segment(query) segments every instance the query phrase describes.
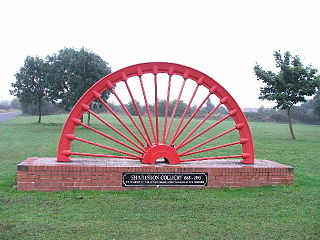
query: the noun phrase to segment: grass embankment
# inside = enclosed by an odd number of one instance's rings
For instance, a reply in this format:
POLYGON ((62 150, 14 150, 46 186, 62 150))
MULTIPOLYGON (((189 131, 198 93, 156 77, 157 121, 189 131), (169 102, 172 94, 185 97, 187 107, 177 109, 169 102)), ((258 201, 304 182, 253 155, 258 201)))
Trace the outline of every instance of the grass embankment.
POLYGON ((82 192, 78 191, 49 193, 33 192, 20 192, 15 189, 16 164, 31 156, 55 156, 56 148, 65 115, 45 116, 42 124, 36 124, 36 117, 21 116, 14 120, 0 123, 0 235, 0 239, 192 239, 320 239, 320 158, 319 149, 320 130, 319 126, 305 125, 294 125, 297 141, 291 141, 286 124, 263 123, 250 123, 255 142, 256 158, 272 160, 295 167, 295 184, 291 186, 266 187, 229 190, 183 190, 161 189, 114 192, 82 192))

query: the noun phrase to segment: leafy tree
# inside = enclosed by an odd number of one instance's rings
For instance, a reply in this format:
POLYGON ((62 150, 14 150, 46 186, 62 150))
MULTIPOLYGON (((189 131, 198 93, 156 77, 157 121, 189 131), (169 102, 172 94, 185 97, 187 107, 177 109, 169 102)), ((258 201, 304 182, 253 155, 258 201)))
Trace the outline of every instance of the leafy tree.
POLYGON ((167 101, 163 99, 160 99, 158 103, 158 106, 159 116, 165 116, 166 107, 166 103, 167 101))
MULTIPOLYGON (((181 117, 183 114, 187 106, 187 102, 186 104, 183 100, 180 100, 177 107, 175 116, 177 117, 181 117)), ((175 106, 177 102, 177 100, 172 100, 174 101, 170 102, 169 107, 169 115, 171 118, 171 115, 173 112, 175 106)))
POLYGON ((204 108, 203 109, 204 112, 207 113, 208 113, 215 107, 211 100, 211 98, 207 98, 209 99, 207 100, 204 108))
MULTIPOLYGON (((48 58, 51 64, 50 82, 51 86, 50 96, 52 100, 58 101, 60 100, 62 105, 64 106, 66 110, 70 110, 71 108, 85 92, 89 88, 95 83, 103 77, 111 73, 111 69, 108 64, 98 55, 83 48, 79 50, 71 48, 64 48, 54 55, 48 58)), ((102 95, 106 100, 109 92, 102 95)))
MULTIPOLYGON (((125 105, 127 109, 132 116, 138 116, 138 114, 135 109, 134 105, 132 101, 129 102, 129 103, 125 105)), ((144 113, 144 107, 142 107, 139 101, 135 101, 137 107, 140 114, 143 115, 144 113)))
POLYGON ((271 71, 264 71, 261 66, 258 64, 253 68, 258 80, 266 84, 266 87, 262 87, 260 90, 260 94, 259 99, 263 99, 271 101, 276 101, 276 105, 274 108, 286 110, 287 111, 289 127, 292 139, 296 139, 292 126, 292 109, 295 104, 306 101, 305 96, 310 96, 314 94, 316 90, 318 76, 316 74, 318 70, 309 65, 304 67, 298 55, 292 56, 290 52, 286 51, 282 57, 280 51, 275 51, 274 55, 276 66, 279 70, 278 74, 271 71))
POLYGON ((196 111, 197 107, 196 105, 192 105, 192 107, 191 105, 187 114, 187 117, 189 117, 196 111))
MULTIPOLYGON (((183 100, 180 100, 176 110, 175 117, 181 117, 183 114, 187 106, 187 102, 186 104, 183 100)), ((158 103, 158 111, 159 116, 165 116, 166 100, 160 99, 158 103)), ((169 102, 168 111, 168 117, 170 118, 173 112, 175 106, 177 102, 177 99, 174 100, 169 102)), ((156 114, 154 112, 154 104, 149 104, 149 107, 152 114, 156 114)), ((188 114, 191 110, 191 106, 188 112, 188 114)))
POLYGON ((21 103, 28 104, 32 103, 36 105, 38 109, 38 123, 42 122, 41 121, 42 111, 42 104, 45 99, 47 99, 48 91, 48 83, 47 79, 48 67, 49 66, 47 62, 37 57, 27 56, 24 63, 24 66, 20 68, 20 70, 15 74, 16 82, 11 84, 14 89, 9 91, 11 92, 9 93, 17 97, 21 103))
MULTIPOLYGON (((165 116, 166 107, 167 101, 163 99, 160 99, 158 103, 158 106, 159 116, 165 116)), ((184 111, 187 106, 187 104, 182 100, 181 99, 177 108, 175 116, 178 117, 183 115, 184 111)), ((171 117, 172 114, 177 101, 178 100, 172 100, 174 101, 170 101, 168 105, 168 117, 171 117)))
MULTIPOLYGON (((103 77, 111 73, 111 69, 108 63, 103 60, 100 56, 83 48, 79 50, 71 48, 64 48, 57 54, 48 57, 51 67, 50 82, 51 90, 49 94, 51 101, 59 101, 62 106, 67 110, 71 109, 82 95, 95 83, 103 77)), ((102 94, 102 99, 106 100, 111 92, 107 91, 102 94)), ((90 114, 88 114, 88 125, 90 122, 90 114)))

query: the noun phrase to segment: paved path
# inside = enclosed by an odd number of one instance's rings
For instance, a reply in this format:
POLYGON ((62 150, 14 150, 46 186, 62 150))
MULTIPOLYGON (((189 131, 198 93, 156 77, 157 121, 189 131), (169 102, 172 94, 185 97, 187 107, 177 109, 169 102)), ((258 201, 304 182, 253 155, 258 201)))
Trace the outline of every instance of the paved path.
POLYGON ((0 113, 0 122, 1 122, 13 119, 13 118, 17 117, 17 116, 22 114, 21 110, 16 112, 0 113))

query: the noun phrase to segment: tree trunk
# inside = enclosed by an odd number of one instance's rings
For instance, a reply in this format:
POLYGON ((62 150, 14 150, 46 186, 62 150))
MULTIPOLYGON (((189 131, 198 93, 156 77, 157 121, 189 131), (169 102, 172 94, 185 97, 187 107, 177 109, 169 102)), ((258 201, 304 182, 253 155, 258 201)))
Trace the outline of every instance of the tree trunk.
POLYGON ((289 127, 291 135, 293 140, 296 140, 296 138, 293 131, 292 122, 291 110, 292 110, 290 106, 287 110, 288 116, 289 127))
POLYGON ((39 115, 38 119, 38 123, 41 123, 42 111, 42 100, 40 97, 38 100, 38 117, 39 115))
POLYGON ((90 126, 90 117, 91 115, 88 111, 87 115, 88 113, 87 118, 87 125, 90 126))
MULTIPOLYGON (((87 112, 87 125, 90 126, 90 122, 91 116, 90 112, 87 112)), ((92 104, 90 104, 90 109, 92 109, 92 104)))

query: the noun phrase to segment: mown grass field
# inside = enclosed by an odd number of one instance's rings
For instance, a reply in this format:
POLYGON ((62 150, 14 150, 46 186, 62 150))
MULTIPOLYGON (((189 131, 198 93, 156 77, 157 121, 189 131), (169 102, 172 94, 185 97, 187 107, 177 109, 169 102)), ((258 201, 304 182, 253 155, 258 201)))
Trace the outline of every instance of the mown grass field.
MULTIPOLYGON (((258 188, 210 190, 185 190, 157 189, 115 192, 81 191, 47 193, 37 192, 22 192, 15 189, 16 164, 31 156, 55 156, 58 139, 66 115, 44 116, 42 125, 35 123, 38 117, 22 116, 10 121, 0 123, 0 239, 193 239, 320 239, 320 126, 310 125, 294 125, 297 141, 290 140, 287 124, 263 123, 250 123, 255 142, 256 158, 267 159, 290 165, 295 168, 295 184, 290 186, 271 186, 258 188)), ((232 123, 224 122, 227 128, 232 123)), ((93 122, 94 126, 103 127, 93 122)))

